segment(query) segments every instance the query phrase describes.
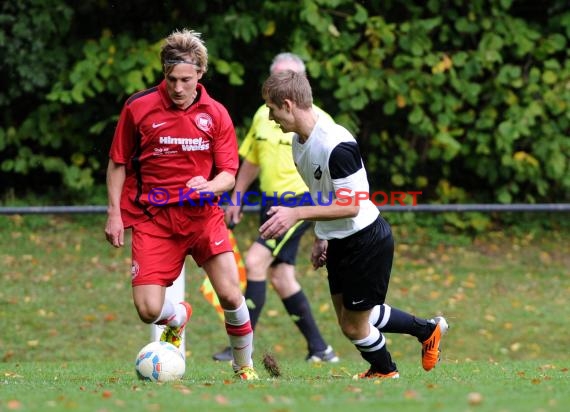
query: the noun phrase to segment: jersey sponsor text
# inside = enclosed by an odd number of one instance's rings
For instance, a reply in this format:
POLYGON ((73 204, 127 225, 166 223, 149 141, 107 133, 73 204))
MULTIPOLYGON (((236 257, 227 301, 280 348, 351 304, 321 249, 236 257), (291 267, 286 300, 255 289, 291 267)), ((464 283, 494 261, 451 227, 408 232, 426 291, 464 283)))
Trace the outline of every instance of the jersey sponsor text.
POLYGON ((201 137, 197 138, 179 138, 168 136, 160 136, 159 141, 160 144, 167 144, 171 145, 173 144, 181 146, 182 151, 202 151, 209 150, 210 146, 209 141, 205 140, 201 137))

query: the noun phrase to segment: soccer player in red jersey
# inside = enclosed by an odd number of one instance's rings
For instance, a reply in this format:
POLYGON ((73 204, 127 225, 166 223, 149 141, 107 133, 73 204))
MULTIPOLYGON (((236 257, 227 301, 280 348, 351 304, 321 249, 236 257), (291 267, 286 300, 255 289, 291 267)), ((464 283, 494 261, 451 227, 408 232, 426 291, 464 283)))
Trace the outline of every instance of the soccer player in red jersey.
POLYGON ((232 347, 235 376, 239 379, 248 380, 257 378, 251 357, 253 336, 248 309, 238 283, 238 272, 224 219, 224 213, 217 203, 217 196, 233 188, 239 163, 234 126, 225 107, 211 97, 199 81, 207 70, 208 58, 207 49, 199 33, 186 29, 175 31, 164 40, 160 54, 164 78, 157 86, 134 94, 124 103, 110 150, 110 158, 107 171, 108 215, 105 231, 107 239, 114 247, 124 246, 124 229, 132 229, 132 291, 134 304, 141 320, 149 324, 166 325, 161 339, 180 346, 182 333, 191 315, 191 305, 186 302, 172 302, 165 298, 165 291, 180 274, 187 255, 191 255, 197 264, 205 269, 224 310, 226 330, 232 347))

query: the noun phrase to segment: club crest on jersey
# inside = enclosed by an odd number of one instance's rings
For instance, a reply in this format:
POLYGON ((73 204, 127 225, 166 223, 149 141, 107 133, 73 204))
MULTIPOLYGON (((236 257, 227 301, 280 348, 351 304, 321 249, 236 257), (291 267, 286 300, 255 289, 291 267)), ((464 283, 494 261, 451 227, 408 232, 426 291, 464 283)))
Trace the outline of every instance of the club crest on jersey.
POLYGON ((210 131, 213 125, 212 119, 210 115, 206 113, 200 113, 196 115, 195 120, 196 125, 199 129, 203 131, 208 132, 210 131))
POLYGON ((137 277, 139 273, 140 269, 139 263, 135 260, 132 261, 131 270, 131 278, 133 279, 137 277))
POLYGON ((315 171, 314 172, 314 177, 316 180, 320 180, 322 176, 322 171, 320 165, 317 165, 317 167, 315 171))

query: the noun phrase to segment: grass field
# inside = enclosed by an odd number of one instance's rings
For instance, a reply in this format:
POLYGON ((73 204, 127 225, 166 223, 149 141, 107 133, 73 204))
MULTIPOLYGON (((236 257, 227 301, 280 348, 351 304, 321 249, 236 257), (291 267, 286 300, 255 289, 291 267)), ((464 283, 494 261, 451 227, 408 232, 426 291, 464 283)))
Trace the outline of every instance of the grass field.
MULTIPOLYGON (((421 369, 418 343, 410 336, 388 335, 388 344, 402 378, 389 381, 355 381, 350 378, 367 366, 336 326, 323 270, 312 271, 307 259, 311 236, 305 236, 297 269, 322 331, 342 359, 339 364, 307 365, 303 360, 307 348, 273 292, 269 292, 268 301, 256 331, 254 359, 262 379, 254 383, 232 381, 230 365, 211 361, 211 354, 227 344, 222 323, 198 291, 203 275, 190 258, 187 262, 187 297, 194 305, 194 316, 187 332, 187 374, 180 383, 152 384, 137 381, 133 368, 135 354, 149 339, 150 329, 138 320, 130 296, 130 248, 114 249, 103 240, 104 215, 63 217, 50 216, 0 217, 0 321, 0 411, 161 411, 182 410, 325 411, 368 410, 430 411, 564 411, 570 403, 570 336, 568 332, 570 283, 569 230, 517 229, 508 229, 477 236, 455 235, 417 224, 393 225, 398 248, 387 303, 423 317, 444 314, 452 327, 442 343, 442 362, 428 374, 421 369), (268 350, 278 358, 284 376, 272 380, 261 367, 260 357, 268 350)), ((250 216, 235 231, 243 251, 255 231, 255 216, 250 216)))

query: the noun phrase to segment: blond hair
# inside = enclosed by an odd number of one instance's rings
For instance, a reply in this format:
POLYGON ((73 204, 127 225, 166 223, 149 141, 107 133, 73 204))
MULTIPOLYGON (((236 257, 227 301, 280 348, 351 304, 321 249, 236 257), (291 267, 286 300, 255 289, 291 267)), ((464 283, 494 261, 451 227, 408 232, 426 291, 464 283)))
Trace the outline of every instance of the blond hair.
POLYGON ((160 57, 164 73, 168 74, 176 64, 191 64, 195 66, 197 71, 204 73, 207 71, 208 63, 208 52, 200 33, 187 29, 173 31, 165 40, 161 49, 160 57))

